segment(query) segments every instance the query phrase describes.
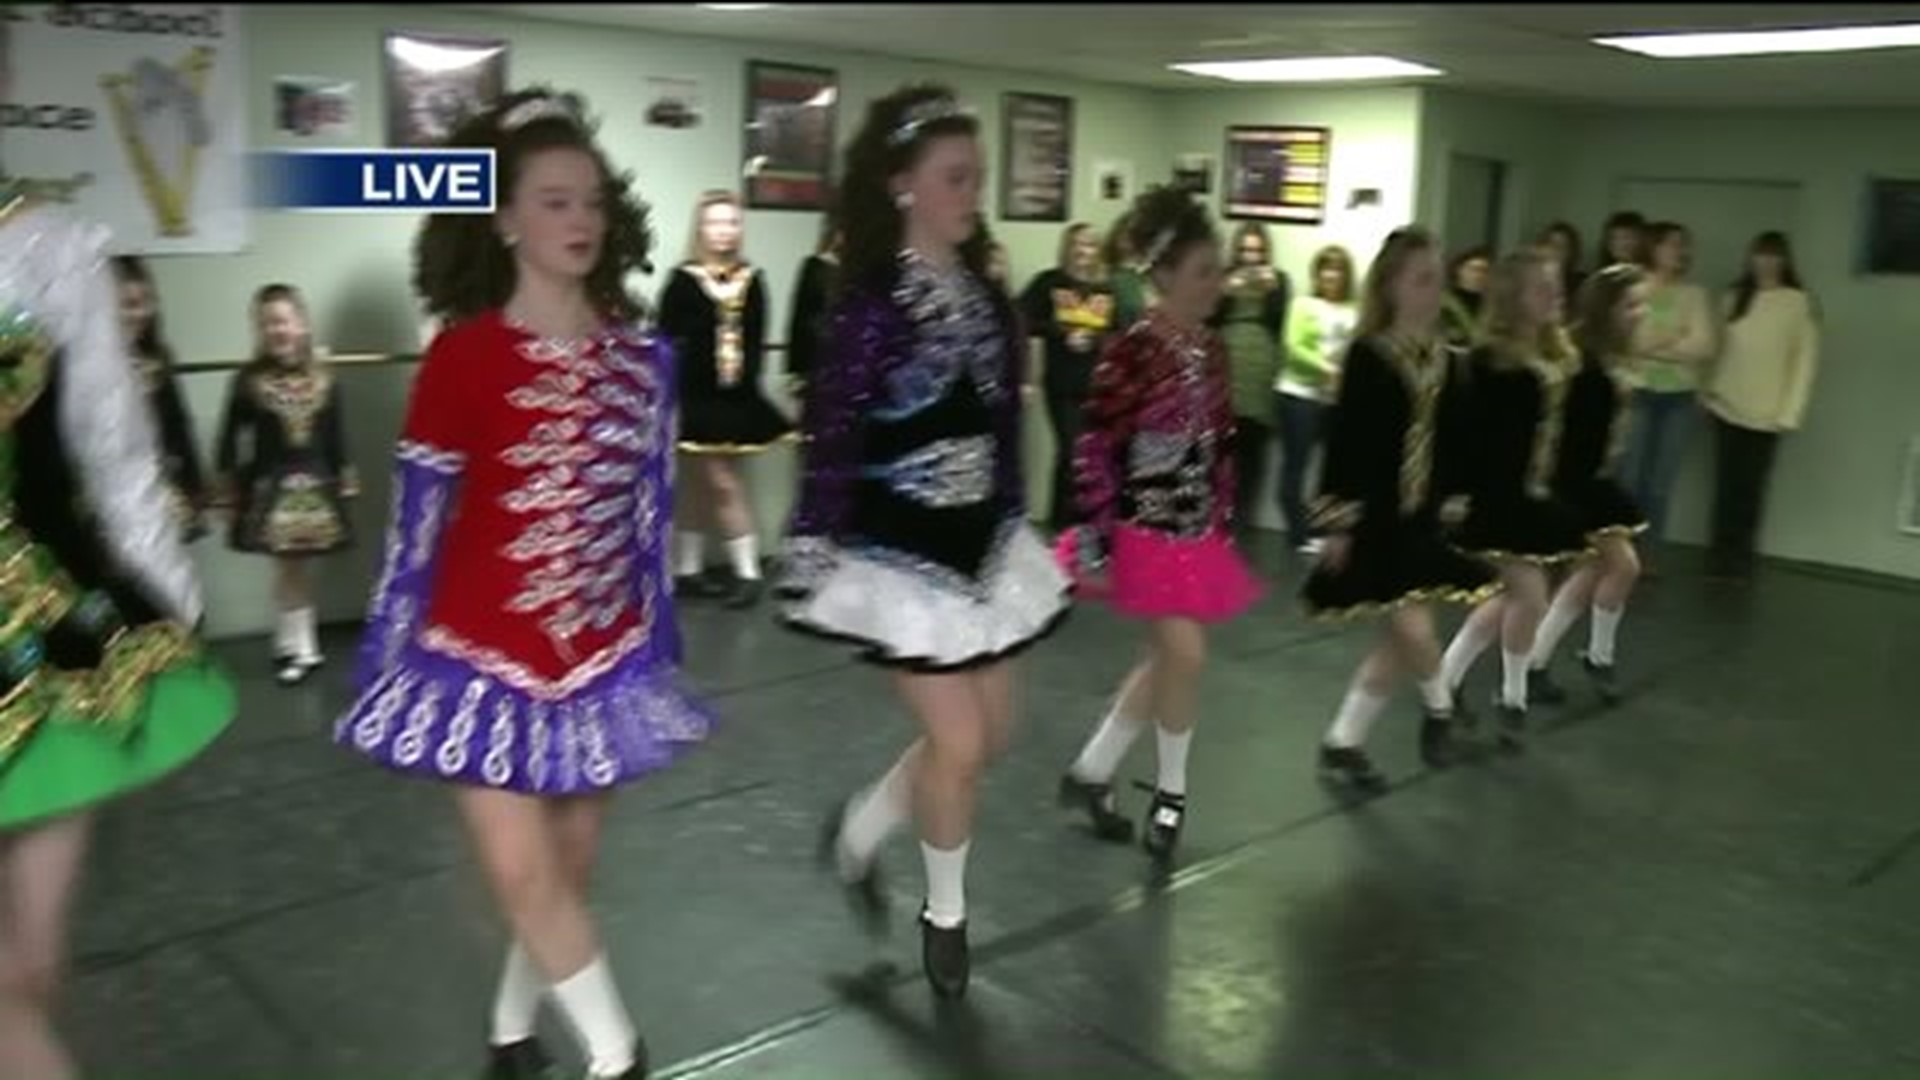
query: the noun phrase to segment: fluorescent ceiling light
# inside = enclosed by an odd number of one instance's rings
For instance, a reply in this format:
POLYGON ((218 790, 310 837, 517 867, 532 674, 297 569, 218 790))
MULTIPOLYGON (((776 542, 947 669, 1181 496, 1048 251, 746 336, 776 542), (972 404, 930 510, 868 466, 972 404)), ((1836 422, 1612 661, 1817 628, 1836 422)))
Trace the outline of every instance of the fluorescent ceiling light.
POLYGON ((1656 58, 1668 59, 1857 51, 1920 46, 1920 23, 1907 24, 1747 31, 1650 34, 1593 38, 1596 44, 1656 58))
POLYGON ((773 3, 702 3, 695 6, 706 10, 726 12, 745 12, 762 10, 774 7, 773 3))
POLYGON ((1173 70, 1196 75, 1238 82, 1286 83, 1299 82, 1332 82, 1443 75, 1439 69, 1383 56, 1334 56, 1319 57, 1183 63, 1170 65, 1173 70))

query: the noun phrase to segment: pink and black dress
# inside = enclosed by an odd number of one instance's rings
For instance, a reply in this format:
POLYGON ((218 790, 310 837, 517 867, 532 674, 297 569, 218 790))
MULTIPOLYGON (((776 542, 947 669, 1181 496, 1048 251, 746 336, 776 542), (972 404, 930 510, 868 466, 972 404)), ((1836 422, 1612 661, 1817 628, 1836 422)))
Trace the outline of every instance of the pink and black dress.
POLYGON ((1074 449, 1078 506, 1088 522, 1062 535, 1058 551, 1087 590, 1104 578, 1099 593, 1120 613, 1141 618, 1186 618, 1209 623, 1243 614, 1264 591, 1234 547, 1231 534, 1235 481, 1230 445, 1235 423, 1228 390, 1228 361, 1222 340, 1212 330, 1183 330, 1155 311, 1108 345, 1094 374, 1087 407, 1087 428, 1074 449))
POLYGON ((610 326, 589 340, 545 339, 491 311, 449 328, 434 340, 423 363, 397 450, 393 515, 356 674, 357 701, 337 724, 335 740, 401 773, 543 796, 568 796, 607 790, 669 763, 708 734, 711 715, 677 686, 680 643, 663 547, 670 528, 675 373, 671 352, 659 339, 633 328, 610 326))

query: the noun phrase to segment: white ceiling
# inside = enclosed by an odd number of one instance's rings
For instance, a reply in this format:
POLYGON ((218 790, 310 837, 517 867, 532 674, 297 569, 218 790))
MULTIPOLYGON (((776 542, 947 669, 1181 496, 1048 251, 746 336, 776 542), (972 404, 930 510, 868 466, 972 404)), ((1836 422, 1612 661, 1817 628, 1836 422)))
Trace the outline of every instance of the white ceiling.
POLYGON ((1228 84, 1167 71, 1172 62, 1298 55, 1385 54, 1438 67, 1449 74, 1421 84, 1596 103, 1740 106, 1920 106, 1920 50, 1705 60, 1653 60, 1593 45, 1586 40, 1597 35, 1662 30, 1744 29, 1920 21, 1920 5, 1554 4, 1409 5, 1395 4, 1153 4, 1065 5, 908 4, 792 4, 755 12, 715 12, 687 4, 539 4, 460 5, 530 18, 813 46, 1044 73, 1155 88, 1223 88, 1228 84))

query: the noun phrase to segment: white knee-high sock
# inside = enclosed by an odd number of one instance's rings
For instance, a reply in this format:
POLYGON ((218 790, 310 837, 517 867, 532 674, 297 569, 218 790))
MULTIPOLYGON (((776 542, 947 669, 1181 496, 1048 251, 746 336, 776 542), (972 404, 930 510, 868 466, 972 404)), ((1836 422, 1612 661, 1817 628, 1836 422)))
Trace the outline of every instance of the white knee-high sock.
POLYGON ((1503 674, 1501 700, 1504 705, 1525 710, 1528 706, 1528 681, 1530 666, 1530 654, 1507 651, 1502 649, 1502 670, 1503 674))
POLYGON ((317 663, 324 658, 320 648, 317 625, 317 610, 309 605, 297 612, 299 619, 299 655, 302 660, 312 663, 317 663))
POLYGON ((853 807, 844 820, 838 843, 838 868, 843 879, 852 880, 862 875, 882 844, 899 828, 912 819, 912 780, 909 757, 904 754, 883 777, 854 800, 853 807))
POLYGON ((297 610, 281 610, 277 616, 274 644, 276 658, 298 657, 300 649, 300 631, 297 610))
POLYGON ((1069 769, 1070 776, 1087 783, 1109 783, 1128 752, 1146 728, 1145 718, 1130 715, 1124 710, 1125 695, 1110 710, 1069 769))
POLYGON ((1158 765, 1157 789, 1167 794, 1181 796, 1186 795, 1188 753, 1193 735, 1192 730, 1181 733, 1172 733, 1156 725, 1156 742, 1158 765))
POLYGON ((546 983, 522 946, 516 942, 510 947, 495 1000, 491 1028, 491 1043, 496 1046, 507 1046, 533 1037, 540 1001, 547 989, 546 983))
POLYGON ((676 577, 690 577, 697 576, 703 572, 705 567, 705 535, 697 531, 682 530, 677 533, 677 558, 676 577))
POLYGON ((1432 715, 1447 717, 1452 715, 1455 688, 1446 682, 1444 675, 1437 673, 1433 676, 1417 683, 1425 710, 1432 715))
POLYGON ((1337 748, 1356 748, 1363 745, 1372 726, 1384 710, 1389 700, 1388 696, 1372 693, 1356 681, 1350 688, 1330 729, 1325 737, 1325 744, 1337 748))
POLYGON ((1588 656, 1593 663, 1605 666, 1614 662, 1617 631, 1624 612, 1624 608, 1609 610, 1596 605, 1591 610, 1590 638, 1588 656))
POLYGON ((597 956, 582 969, 552 987, 555 1003, 569 1023, 589 1060, 590 1074, 594 1077, 617 1077, 631 1069, 637 1037, 633 1023, 618 990, 604 956, 597 956))
POLYGON ((966 864, 970 848, 970 841, 962 842, 958 847, 948 850, 938 849, 923 841, 921 846, 927 881, 927 919, 936 927, 950 929, 964 922, 966 915, 964 880, 966 864))
POLYGON ((743 580, 759 580, 761 576, 760 560, 757 551, 757 537, 752 532, 727 539, 725 543, 735 574, 743 580))
POLYGON ((1581 604, 1573 597, 1571 589, 1564 586, 1556 594, 1538 628, 1529 663, 1535 670, 1544 670, 1549 667, 1554 655, 1565 636, 1577 622, 1583 612, 1581 604))
POLYGON ((1458 689, 1475 663, 1493 644, 1499 633, 1499 619, 1479 619, 1469 614, 1443 655, 1440 678, 1450 694, 1458 689))

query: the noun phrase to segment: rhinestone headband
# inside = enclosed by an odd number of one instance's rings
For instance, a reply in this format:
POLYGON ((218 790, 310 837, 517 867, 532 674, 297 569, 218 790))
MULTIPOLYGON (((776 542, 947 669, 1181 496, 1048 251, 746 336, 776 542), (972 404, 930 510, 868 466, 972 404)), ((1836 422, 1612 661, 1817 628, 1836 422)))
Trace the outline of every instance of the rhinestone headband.
POLYGON ((887 144, 897 147, 913 141, 927 124, 947 119, 973 116, 972 111, 961 106, 951 98, 942 97, 923 102, 908 109, 900 123, 888 133, 887 144))
POLYGON ((550 118, 562 119, 575 124, 579 124, 579 115, 570 99, 564 97, 542 96, 529 99, 509 110, 501 118, 499 126, 504 131, 513 131, 536 120, 550 118))
POLYGON ((1159 232, 1147 247, 1143 254, 1146 265, 1150 267, 1157 266, 1168 252, 1175 240, 1175 231, 1171 226, 1159 232))

